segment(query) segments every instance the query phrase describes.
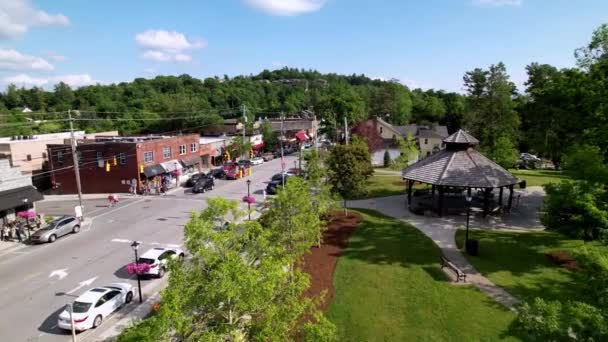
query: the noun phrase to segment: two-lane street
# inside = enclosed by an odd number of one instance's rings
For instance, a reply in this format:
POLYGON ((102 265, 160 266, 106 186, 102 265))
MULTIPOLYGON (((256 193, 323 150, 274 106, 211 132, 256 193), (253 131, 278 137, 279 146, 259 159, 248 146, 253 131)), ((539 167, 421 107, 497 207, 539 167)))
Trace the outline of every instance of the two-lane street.
MULTIPOLYGON (((192 213, 206 207, 206 198, 219 196, 240 201, 247 192, 246 180, 251 179, 251 192, 258 200, 262 201, 262 191, 270 177, 281 170, 280 160, 276 159, 255 167, 250 177, 234 181, 217 181, 215 189, 204 194, 193 194, 187 189, 179 188, 164 196, 138 196, 122 199, 117 207, 107 208, 107 200, 88 200, 84 203, 92 223, 79 233, 66 236, 53 243, 27 247, 0 257, 0 316, 0 341, 70 341, 70 334, 57 328, 57 314, 70 302, 92 286, 101 286, 116 282, 128 282, 136 286, 136 281, 124 271, 124 266, 135 259, 130 244, 133 240, 142 241, 141 253, 155 246, 179 245, 183 244, 183 228, 192 213)), ((40 212, 52 214, 70 214, 75 201, 55 201, 42 201, 37 206, 40 212)), ((79 334, 79 339, 95 340, 95 331, 79 334)), ((143 287, 160 280, 151 279, 142 281, 143 287)), ((294 157, 286 158, 288 166, 293 164, 294 157)))

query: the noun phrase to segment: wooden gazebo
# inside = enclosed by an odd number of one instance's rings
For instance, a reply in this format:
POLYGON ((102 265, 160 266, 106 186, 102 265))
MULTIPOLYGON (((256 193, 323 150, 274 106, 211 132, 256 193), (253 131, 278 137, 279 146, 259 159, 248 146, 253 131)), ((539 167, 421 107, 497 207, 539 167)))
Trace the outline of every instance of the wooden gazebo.
POLYGON ((511 209, 513 198, 513 187, 522 181, 497 164, 480 153, 474 148, 479 144, 478 140, 463 130, 459 130, 443 140, 447 148, 403 169, 403 177, 406 182, 408 197, 408 208, 412 209, 412 188, 415 182, 423 183, 432 185, 432 209, 437 211, 440 216, 446 212, 444 197, 446 193, 455 194, 463 199, 465 189, 467 192, 467 196, 471 196, 472 189, 477 189, 481 194, 484 216, 490 212, 490 197, 494 188, 499 188, 498 206, 503 207, 503 191, 505 187, 509 189, 507 209, 511 209), (438 198, 434 195, 438 191, 438 198))

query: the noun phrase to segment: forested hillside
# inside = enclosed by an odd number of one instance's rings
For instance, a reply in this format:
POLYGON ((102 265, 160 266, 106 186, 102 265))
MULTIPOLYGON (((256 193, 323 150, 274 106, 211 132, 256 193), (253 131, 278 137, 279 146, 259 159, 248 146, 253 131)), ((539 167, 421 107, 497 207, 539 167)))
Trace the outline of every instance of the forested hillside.
POLYGON ((483 149, 494 159, 509 162, 519 150, 537 153, 558 163, 568 148, 576 143, 596 146, 606 154, 608 146, 608 25, 602 25, 593 34, 590 43, 575 51, 576 67, 563 69, 535 62, 527 65, 528 79, 519 91, 509 77, 506 66, 500 63, 466 72, 463 77, 464 94, 418 89, 411 90, 397 81, 374 80, 363 75, 322 74, 316 71, 288 68, 272 71, 265 70, 257 75, 200 79, 189 76, 159 76, 153 79, 140 78, 118 84, 89 86, 73 89, 63 83, 57 84, 51 92, 40 88, 24 89, 11 85, 0 96, 0 133, 5 136, 58 131, 67 127, 66 110, 77 110, 76 127, 90 131, 116 129, 125 134, 187 130, 193 131, 224 118, 241 117, 244 109, 250 119, 264 117, 293 116, 306 109, 314 111, 326 126, 342 125, 344 117, 352 124, 376 115, 396 125, 411 123, 438 123, 447 125, 451 133, 462 126, 481 140, 483 149), (29 107, 34 113, 22 113, 22 107, 29 107))

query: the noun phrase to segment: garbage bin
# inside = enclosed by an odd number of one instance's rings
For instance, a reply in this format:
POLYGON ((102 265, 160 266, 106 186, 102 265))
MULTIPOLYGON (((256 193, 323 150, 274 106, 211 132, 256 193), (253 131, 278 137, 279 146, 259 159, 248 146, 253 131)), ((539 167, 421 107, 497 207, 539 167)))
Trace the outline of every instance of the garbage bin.
POLYGON ((479 251, 479 241, 475 239, 469 239, 466 244, 466 253, 472 256, 477 256, 479 251))

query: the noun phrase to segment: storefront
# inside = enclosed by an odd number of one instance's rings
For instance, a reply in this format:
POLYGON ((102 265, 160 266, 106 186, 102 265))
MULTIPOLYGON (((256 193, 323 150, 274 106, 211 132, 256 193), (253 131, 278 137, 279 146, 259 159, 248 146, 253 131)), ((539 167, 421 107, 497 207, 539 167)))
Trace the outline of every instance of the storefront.
POLYGON ((6 224, 15 221, 17 218, 16 213, 21 212, 26 212, 32 210, 34 207, 34 203, 43 199, 43 195, 32 185, 3 191, 0 192, 0 216, 2 219, 2 224, 6 224))

